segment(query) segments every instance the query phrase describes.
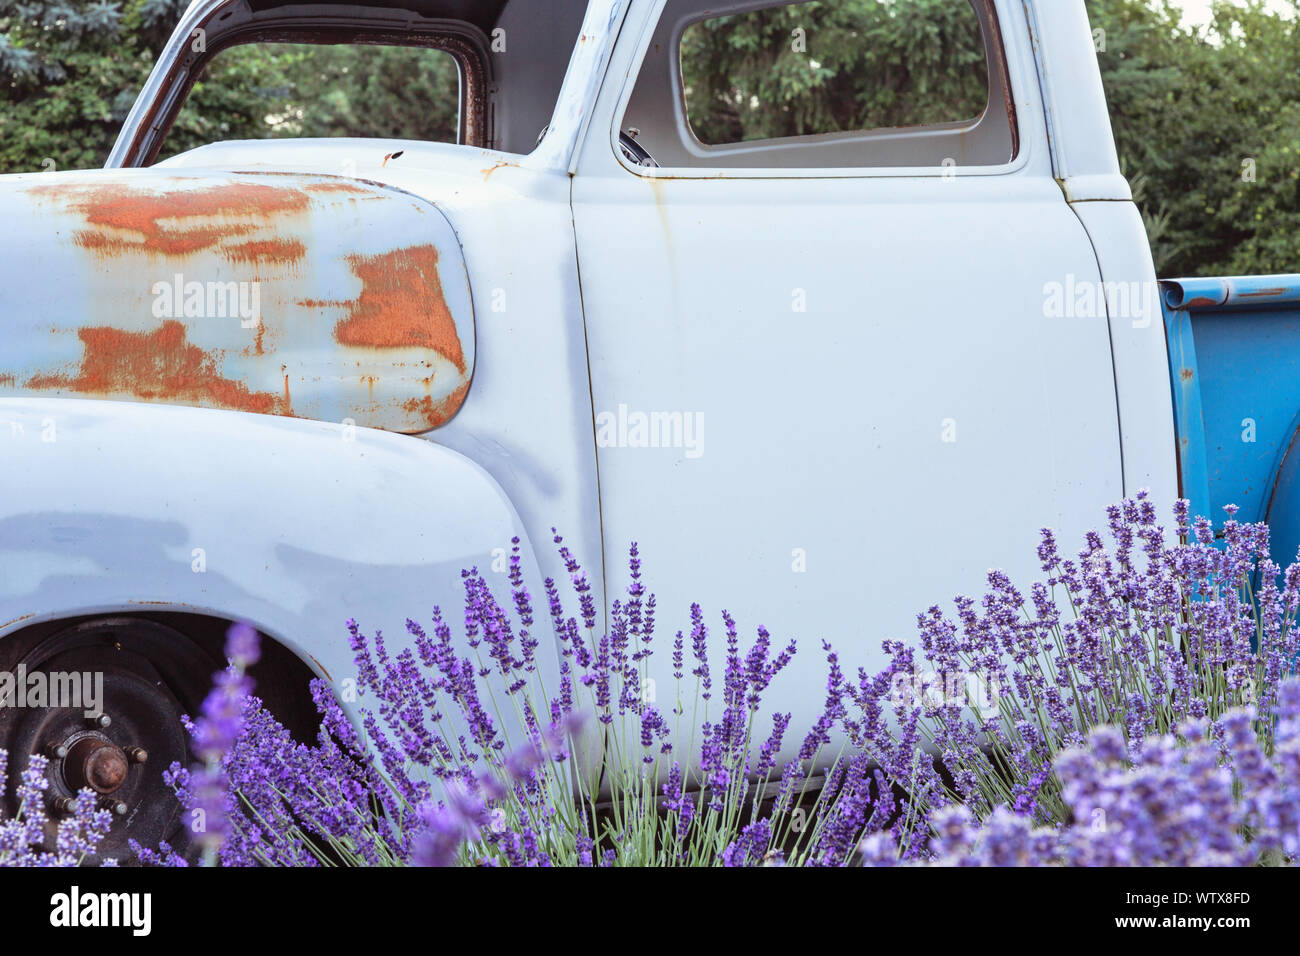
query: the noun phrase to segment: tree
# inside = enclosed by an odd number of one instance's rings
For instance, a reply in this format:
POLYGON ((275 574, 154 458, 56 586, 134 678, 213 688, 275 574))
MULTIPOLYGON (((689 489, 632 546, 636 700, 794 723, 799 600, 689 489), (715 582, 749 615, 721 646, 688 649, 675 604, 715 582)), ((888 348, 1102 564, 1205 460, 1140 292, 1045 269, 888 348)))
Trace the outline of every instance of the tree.
POLYGON ((1209 28, 1189 30, 1179 25, 1180 11, 1166 0, 1151 5, 1143 0, 1087 0, 1093 27, 1104 31, 1104 47, 1098 55, 1119 154, 1136 192, 1153 241, 1157 270, 1162 275, 1300 271, 1300 30, 1296 21, 1269 12, 1256 0, 1241 8, 1220 1, 1209 28))
POLYGON ((61 0, 0 0, 0 170, 13 171, 84 167, 102 164, 132 103, 151 66, 155 55, 186 5, 186 0, 98 0, 75 4, 61 0))

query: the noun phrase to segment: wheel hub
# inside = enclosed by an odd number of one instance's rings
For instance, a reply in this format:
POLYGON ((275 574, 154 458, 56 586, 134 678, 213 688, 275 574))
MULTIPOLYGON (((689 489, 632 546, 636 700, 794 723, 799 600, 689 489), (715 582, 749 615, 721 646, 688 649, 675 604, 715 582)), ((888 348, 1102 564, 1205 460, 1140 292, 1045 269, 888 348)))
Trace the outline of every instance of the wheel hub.
POLYGON ((98 713, 67 707, 0 711, 0 745, 12 754, 43 753, 48 757, 46 800, 50 818, 46 840, 54 842, 59 821, 74 811, 77 793, 87 788, 97 795, 100 807, 112 811, 116 818, 98 855, 130 862, 130 839, 150 848, 165 840, 175 847, 186 843, 180 804, 162 778, 162 771, 174 761, 185 764, 193 760, 180 715, 195 711, 216 664, 179 632, 151 621, 119 620, 75 626, 29 650, 20 660, 29 672, 93 674, 103 683, 98 713))
POLYGON ((68 756, 54 762, 53 771, 60 774, 68 787, 74 791, 89 788, 102 795, 114 794, 125 783, 130 767, 130 761, 127 752, 110 740, 97 733, 90 733, 78 739, 68 739, 56 749, 56 753, 65 750, 68 756))
POLYGON ((108 794, 117 790, 126 779, 128 767, 125 753, 110 741, 85 738, 75 746, 69 760, 62 769, 65 780, 72 789, 79 790, 84 787, 88 787, 101 794, 108 794))

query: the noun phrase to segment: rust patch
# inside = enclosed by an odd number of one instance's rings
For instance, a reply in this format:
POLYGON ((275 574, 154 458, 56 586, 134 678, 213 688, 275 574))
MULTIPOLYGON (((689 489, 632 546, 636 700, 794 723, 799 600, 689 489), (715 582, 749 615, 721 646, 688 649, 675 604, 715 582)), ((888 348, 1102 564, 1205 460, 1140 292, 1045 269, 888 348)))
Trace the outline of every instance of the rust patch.
POLYGON ((131 332, 109 327, 86 327, 77 332, 85 351, 76 376, 52 375, 36 376, 27 381, 26 387, 38 390, 65 389, 81 393, 101 394, 126 393, 138 398, 204 405, 259 413, 292 414, 287 399, 281 400, 269 393, 250 391, 244 384, 220 376, 217 357, 188 342, 184 324, 175 320, 165 320, 158 329, 150 332, 131 332))
POLYGON ((1192 369, 1184 367, 1180 371, 1180 378, 1185 382, 1191 381, 1194 377, 1194 373, 1192 369))
POLYGON ((420 245, 373 256, 352 255, 347 258, 350 266, 363 285, 360 295, 350 306, 350 314, 335 326, 335 339, 342 345, 379 348, 417 347, 433 349, 448 358, 463 374, 467 368, 455 324, 445 300, 437 268, 439 251, 432 245, 420 245))
POLYGON ((170 256, 182 256, 214 246, 228 238, 245 235, 253 230, 251 225, 232 225, 223 228, 209 227, 187 230, 183 236, 177 235, 169 237, 164 247, 154 250, 146 244, 118 236, 112 236, 94 232, 79 232, 74 235, 74 242, 81 248, 106 258, 120 256, 140 251, 158 251, 170 256))
POLYGON ((499 161, 490 167, 485 168, 479 171, 483 174, 484 182, 487 182, 495 171, 501 168, 515 166, 515 163, 504 161, 499 161))
POLYGON ((314 182, 303 187, 306 191, 314 193, 340 193, 371 196, 371 191, 365 187, 355 183, 340 180, 336 181, 314 182))
POLYGON ((470 385, 466 383, 442 399, 436 400, 427 395, 420 399, 409 399, 403 405, 404 410, 421 416, 430 429, 438 427, 450 420, 463 403, 470 385))
POLYGON ((310 659, 317 667, 329 682, 333 684, 333 679, 329 672, 318 659, 309 653, 307 655, 310 659))
POLYGON ((80 247, 104 255, 120 255, 131 250, 178 257, 217 246, 226 239, 242 237, 252 231, 265 217, 280 213, 302 212, 308 208, 311 200, 299 189, 235 182, 204 189, 157 192, 116 183, 83 186, 70 191, 66 186, 36 186, 29 191, 34 194, 53 196, 83 215, 90 229, 74 234, 74 240, 80 247))
POLYGON ((299 240, 268 240, 250 241, 227 247, 225 251, 228 258, 234 262, 254 263, 293 264, 302 259, 306 253, 306 247, 299 240))
POLYGON ((350 301, 307 299, 297 300, 296 304, 302 307, 314 309, 335 308, 350 308, 354 303, 350 301))

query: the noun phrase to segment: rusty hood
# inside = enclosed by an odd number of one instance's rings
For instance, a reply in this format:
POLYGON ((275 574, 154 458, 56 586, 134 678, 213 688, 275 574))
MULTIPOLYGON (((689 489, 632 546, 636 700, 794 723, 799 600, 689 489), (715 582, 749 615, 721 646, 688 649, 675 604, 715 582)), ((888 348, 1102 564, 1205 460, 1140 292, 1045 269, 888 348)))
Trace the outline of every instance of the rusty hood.
POLYGON ((115 170, 11 176, 0 180, 0 303, 6 342, 0 354, 0 395, 39 394, 192 405, 316 419, 415 433, 435 428, 453 417, 467 394, 473 370, 473 309, 463 253, 451 224, 435 205, 398 189, 338 176, 260 172, 115 170))

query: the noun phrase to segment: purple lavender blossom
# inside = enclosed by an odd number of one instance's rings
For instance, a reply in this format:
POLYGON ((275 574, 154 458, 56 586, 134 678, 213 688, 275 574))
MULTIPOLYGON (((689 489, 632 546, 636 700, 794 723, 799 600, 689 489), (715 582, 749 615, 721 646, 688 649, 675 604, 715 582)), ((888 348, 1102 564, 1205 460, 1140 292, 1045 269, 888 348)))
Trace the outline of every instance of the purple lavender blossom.
MULTIPOLYGON (((30 755, 27 767, 21 773, 15 790, 18 806, 13 818, 0 817, 0 867, 77 867, 97 852, 112 823, 111 812, 99 808, 97 795, 87 788, 75 796, 70 812, 59 820, 56 828, 53 851, 47 848, 45 795, 49 786, 47 759, 41 755, 30 755)), ((8 754, 0 749, 0 793, 4 793, 7 780, 8 754)), ((105 859, 104 865, 115 865, 105 859)))

